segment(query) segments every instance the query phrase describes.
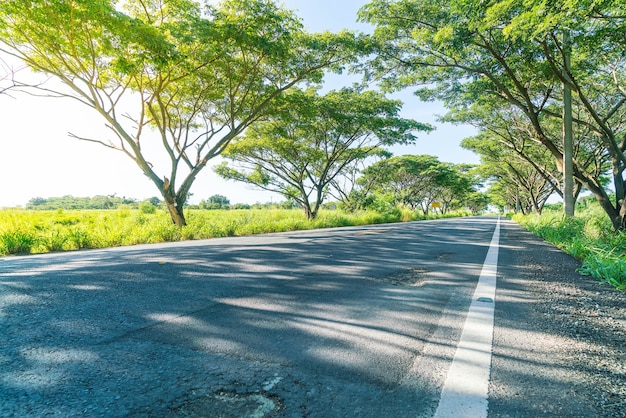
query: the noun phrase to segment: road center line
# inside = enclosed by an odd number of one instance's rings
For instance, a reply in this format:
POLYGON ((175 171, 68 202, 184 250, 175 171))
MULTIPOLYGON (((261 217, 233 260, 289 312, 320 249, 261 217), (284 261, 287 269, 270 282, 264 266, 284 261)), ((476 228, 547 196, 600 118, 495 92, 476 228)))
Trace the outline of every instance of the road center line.
POLYGON ((488 403, 488 392, 491 362, 498 255, 499 251, 500 223, 500 218, 498 218, 493 236, 490 245, 472 300, 456 353, 447 376, 435 416, 436 418, 461 417, 487 417, 488 403))

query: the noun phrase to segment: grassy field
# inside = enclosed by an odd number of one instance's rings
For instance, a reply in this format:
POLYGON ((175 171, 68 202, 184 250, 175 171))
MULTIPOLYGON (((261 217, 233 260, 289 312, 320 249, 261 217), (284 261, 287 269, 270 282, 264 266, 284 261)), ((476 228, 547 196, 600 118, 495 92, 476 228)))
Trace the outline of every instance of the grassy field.
POLYGON ((583 262, 583 266, 579 270, 580 274, 588 275, 607 283, 621 290, 626 292, 626 231, 615 233, 609 220, 599 207, 593 205, 578 211, 574 218, 565 218, 560 210, 545 210, 541 216, 535 215, 514 215, 513 219, 529 230, 583 262))
MULTIPOLYGON (((0 210, 0 255, 28 254, 87 249, 232 236, 241 236, 265 233, 407 221, 426 219, 419 214, 406 210, 397 210, 386 215, 373 211, 350 213, 334 210, 323 210, 315 221, 308 221, 301 209, 187 210, 188 225, 182 228, 174 226, 166 212, 158 210, 154 213, 147 213, 138 209, 88 210, 59 210, 53 211, 10 209, 0 210)), ((578 211, 576 217, 569 219, 564 217, 561 211, 546 209, 542 215, 513 215, 513 219, 531 231, 577 258, 583 261, 581 273, 609 283, 618 289, 626 291, 626 232, 614 233, 609 221, 599 208, 594 206, 578 211)), ((450 216, 461 216, 466 214, 457 213, 450 216)))
POLYGON ((240 236, 276 232, 416 220, 424 218, 415 213, 398 210, 386 215, 371 211, 351 213, 334 210, 321 211, 316 221, 307 221, 302 210, 272 209, 228 210, 188 210, 186 214, 188 225, 182 228, 174 226, 166 212, 158 210, 154 213, 146 213, 137 209, 93 210, 67 210, 45 211, 37 210, 5 209, 0 211, 0 255, 40 253, 109 247, 232 236, 240 236))

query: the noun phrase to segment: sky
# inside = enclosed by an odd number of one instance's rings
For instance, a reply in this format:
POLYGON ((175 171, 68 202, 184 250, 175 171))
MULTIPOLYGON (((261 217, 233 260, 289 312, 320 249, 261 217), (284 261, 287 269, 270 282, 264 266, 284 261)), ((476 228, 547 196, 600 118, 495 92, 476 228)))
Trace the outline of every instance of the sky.
MULTIPOLYGON (((126 155, 96 144, 71 138, 69 133, 92 138, 110 134, 97 114, 73 100, 12 94, 0 96, 0 180, 2 184, 0 195, 0 207, 24 206, 32 198, 37 197, 113 195, 141 200, 160 195, 156 187, 126 155)), ((472 127, 438 123, 437 116, 446 113, 441 104, 421 102, 408 90, 389 96, 404 101, 402 116, 436 126, 436 130, 428 134, 420 133, 416 145, 393 147, 392 151, 395 155, 414 154, 436 155, 441 161, 456 163, 479 163, 478 156, 460 147, 461 140, 477 133, 472 127)), ((368 0, 282 0, 283 4, 300 16, 306 29, 311 32, 351 29, 367 32, 372 28, 356 21, 356 13, 368 0)), ((214 173, 211 167, 206 167, 192 187, 190 202, 195 203, 217 194, 224 195, 233 203, 275 202, 285 200, 279 195, 257 190, 248 185, 222 179, 214 173)), ((326 88, 342 88, 341 78, 333 77, 326 88)))

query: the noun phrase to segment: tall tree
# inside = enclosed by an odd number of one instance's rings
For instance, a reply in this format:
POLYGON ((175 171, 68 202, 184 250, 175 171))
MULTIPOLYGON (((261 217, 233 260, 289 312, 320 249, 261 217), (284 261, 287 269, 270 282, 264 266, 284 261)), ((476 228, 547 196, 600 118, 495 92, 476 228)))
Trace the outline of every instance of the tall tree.
POLYGON ((95 138, 74 133, 75 138, 100 144, 119 151, 131 158, 160 191, 174 223, 181 226, 186 223, 183 208, 192 184, 211 159, 222 153, 231 140, 243 132, 249 125, 271 113, 273 104, 283 93, 301 82, 320 82, 326 69, 338 69, 352 54, 356 39, 353 34, 307 34, 297 16, 268 0, 224 0, 215 5, 203 7, 195 0, 166 0, 155 2, 129 0, 122 3, 125 10, 119 10, 113 0, 7 0, 0 3, 0 51, 18 58, 35 71, 43 73, 61 82, 61 89, 55 85, 31 86, 48 95, 73 98, 97 112, 112 132, 112 138, 95 138), (146 152, 148 141, 157 145, 168 164, 162 168, 149 162, 146 152))
POLYGON ((345 210, 354 211, 364 209, 367 205, 368 195, 374 185, 375 179, 368 179, 372 181, 361 181, 361 174, 369 165, 386 158, 390 158, 393 154, 385 149, 381 148, 375 152, 370 153, 367 159, 357 160, 348 166, 335 178, 330 181, 329 186, 328 193, 330 197, 335 199, 345 210))
POLYGON ((377 25, 375 36, 378 41, 377 58, 369 63, 373 74, 382 78, 388 87, 424 86, 416 92, 424 99, 442 99, 451 110, 492 104, 517 107, 528 120, 535 140, 550 152, 559 167, 563 164, 562 147, 547 133, 546 124, 554 124, 550 120, 561 119, 563 113, 554 111, 554 103, 562 103, 562 87, 565 82, 572 88, 578 108, 586 111, 586 116, 574 122, 586 125, 599 139, 601 149, 612 157, 616 198, 612 202, 601 178, 574 161, 574 178, 592 192, 617 229, 623 228, 626 221, 626 200, 624 196, 624 152, 626 140, 623 134, 624 107, 624 45, 614 33, 624 33, 623 0, 588 2, 584 0, 546 2, 541 0, 510 0, 495 2, 485 2, 477 0, 375 0, 361 10, 361 18, 377 25), (572 62, 569 71, 564 70, 564 54, 561 33, 566 28, 572 31, 572 62))
MULTIPOLYGON (((445 120, 460 121, 472 124, 480 129, 481 133, 475 137, 466 139, 461 145, 481 155, 486 171, 499 172, 505 170, 509 162, 518 166, 522 164, 529 167, 518 170, 520 173, 527 172, 535 178, 534 169, 545 181, 545 185, 551 193, 556 193, 563 197, 563 190, 561 183, 563 179, 562 168, 558 166, 550 152, 536 139, 532 126, 522 112, 512 106, 494 106, 484 105, 459 112, 451 111, 445 120)), ((598 140, 585 124, 578 123, 575 130, 576 146, 574 150, 574 158, 578 165, 595 177, 601 178, 609 168, 607 156, 598 140)), ((556 119, 550 118, 543 121, 544 131, 561 150, 560 138, 562 134, 562 126, 556 119)), ((578 196, 583 185, 577 181, 574 190, 574 197, 578 196)), ((581 121, 584 116, 577 110, 577 120, 581 121)))
POLYGON ((481 186, 480 179, 475 173, 476 166, 472 164, 462 164, 442 163, 446 174, 445 179, 439 187, 439 190, 435 198, 441 205, 441 212, 444 214, 455 208, 467 207, 474 211, 476 202, 485 201, 477 195, 480 193, 476 190, 481 186), (472 197, 474 202, 469 202, 472 197))
POLYGON ((481 158, 481 164, 478 171, 483 178, 491 183, 489 192, 492 196, 496 195, 499 202, 505 202, 501 205, 526 213, 534 211, 540 214, 547 200, 559 187, 559 173, 554 162, 545 150, 536 147, 524 150, 523 155, 515 148, 502 145, 501 140, 488 131, 471 138, 467 138, 462 142, 462 146, 479 154, 481 158), (533 163, 529 164, 528 159, 532 159, 533 163))
POLYGON ((246 182, 266 190, 277 192, 302 206, 308 219, 314 219, 334 180, 344 173, 349 174, 355 163, 381 153, 381 146, 412 143, 416 139, 414 132, 431 130, 428 125, 399 117, 401 102, 386 98, 378 92, 347 89, 332 91, 320 97, 315 90, 310 89, 306 91, 295 91, 287 96, 282 111, 269 120, 255 124, 242 138, 233 142, 224 155, 234 163, 234 167, 226 163, 218 167, 217 172, 224 177, 246 182))
POLYGON ((374 183, 372 189, 382 195, 390 196, 393 204, 406 206, 414 210, 420 207, 427 216, 433 201, 446 201, 448 207, 454 198, 462 199, 465 194, 473 191, 471 183, 461 176, 461 170, 457 170, 453 164, 440 162, 437 157, 428 155, 404 155, 382 160, 366 168, 363 172, 363 181, 370 181, 374 183))

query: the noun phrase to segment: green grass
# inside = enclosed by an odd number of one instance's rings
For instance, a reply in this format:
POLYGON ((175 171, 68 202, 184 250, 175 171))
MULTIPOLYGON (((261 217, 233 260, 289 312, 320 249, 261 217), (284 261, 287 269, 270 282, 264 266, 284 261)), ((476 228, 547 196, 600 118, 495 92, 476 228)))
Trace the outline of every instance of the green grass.
POLYGON ((513 219, 532 232, 578 259, 582 261, 583 265, 578 271, 582 274, 591 276, 598 280, 608 283, 619 290, 626 291, 626 231, 614 232, 608 217, 598 207, 591 207, 578 212, 574 218, 567 218, 559 211, 552 211, 546 210, 541 216, 534 214, 525 216, 518 214, 514 215, 513 219))
POLYGON ((291 209, 207 210, 186 210, 188 225, 180 229, 173 225, 167 213, 161 210, 154 212, 126 208, 111 210, 61 210, 51 211, 10 209, 0 210, 0 255, 41 253, 122 246, 146 243, 153 243, 278 232, 416 220, 423 219, 419 214, 405 210, 398 210, 385 215, 371 210, 351 213, 334 210, 322 210, 314 221, 307 221, 302 210, 291 209))

